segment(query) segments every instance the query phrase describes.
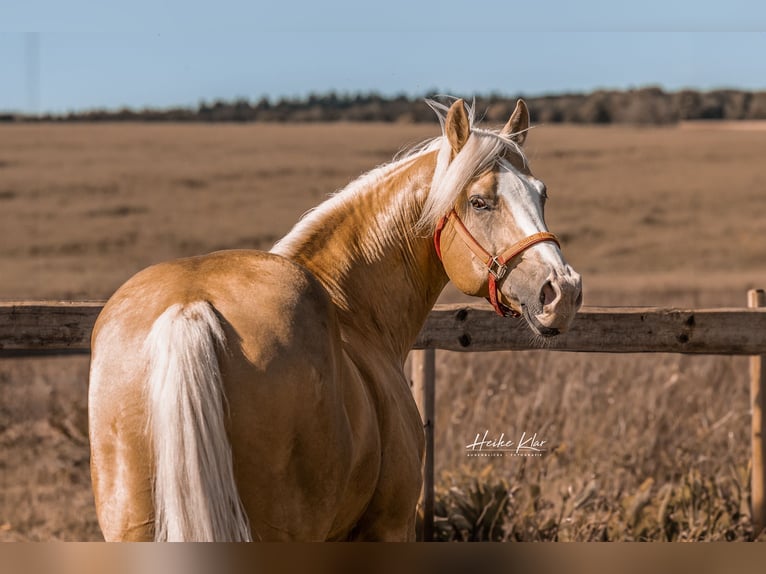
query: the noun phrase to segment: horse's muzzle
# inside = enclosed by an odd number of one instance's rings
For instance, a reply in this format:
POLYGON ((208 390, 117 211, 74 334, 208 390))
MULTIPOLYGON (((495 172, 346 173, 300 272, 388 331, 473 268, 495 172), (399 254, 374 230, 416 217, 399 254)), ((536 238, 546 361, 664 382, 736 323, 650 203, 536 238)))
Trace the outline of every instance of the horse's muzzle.
POLYGON ((582 303, 582 281, 580 275, 567 265, 561 273, 554 271, 547 278, 540 290, 539 297, 539 306, 534 304, 534 314, 530 313, 533 325, 542 336, 554 336, 564 332, 568 329, 582 303))

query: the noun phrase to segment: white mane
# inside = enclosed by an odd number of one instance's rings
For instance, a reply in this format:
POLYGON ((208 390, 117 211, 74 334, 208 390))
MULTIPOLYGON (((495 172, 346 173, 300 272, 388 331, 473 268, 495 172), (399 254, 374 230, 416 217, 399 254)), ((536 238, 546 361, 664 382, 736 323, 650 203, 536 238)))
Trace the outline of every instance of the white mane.
MULTIPOLYGON (((419 230, 431 232, 440 218, 448 213, 454 206, 460 193, 476 175, 488 169, 502 156, 506 149, 510 148, 518 154, 526 165, 526 157, 521 148, 512 138, 515 134, 504 134, 498 131, 482 129, 475 126, 475 104, 467 107, 470 129, 470 134, 464 146, 450 163, 452 152, 446 137, 437 138, 440 142, 439 154, 431 188, 416 227, 419 230)), ((445 105, 431 100, 426 100, 430 107, 436 112, 444 131, 446 114, 449 108, 445 105)))
MULTIPOLYGON (((272 251, 284 255, 293 252, 312 231, 323 225, 324 216, 396 172, 410 164, 412 160, 432 152, 438 151, 436 166, 430 190, 418 219, 411 231, 420 234, 431 234, 439 219, 453 208, 461 191, 478 174, 488 169, 510 148, 526 162, 526 158, 520 146, 511 139, 514 134, 503 134, 498 131, 475 127, 475 105, 467 106, 470 129, 470 134, 462 150, 450 161, 452 153, 450 145, 444 133, 445 120, 448 106, 433 100, 425 101, 435 111, 442 127, 442 135, 422 142, 403 154, 399 154, 392 162, 382 165, 359 177, 322 204, 306 213, 293 230, 275 245, 272 251)), ((379 229, 382 234, 393 230, 379 229)))

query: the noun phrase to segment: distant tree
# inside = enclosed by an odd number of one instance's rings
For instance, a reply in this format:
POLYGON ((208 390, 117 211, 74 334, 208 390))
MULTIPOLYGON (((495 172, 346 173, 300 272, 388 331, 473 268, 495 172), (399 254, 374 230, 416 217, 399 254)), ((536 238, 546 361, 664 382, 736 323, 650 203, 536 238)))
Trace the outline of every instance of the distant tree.
MULTIPOLYGON (((209 103, 202 99, 196 108, 146 109, 138 111, 126 108, 115 110, 97 109, 62 115, 33 116, 3 115, 2 121, 42 121, 135 121, 286 122, 352 121, 363 122, 436 122, 435 116, 421 98, 412 98, 403 93, 388 98, 376 92, 341 93, 330 91, 326 93, 311 93, 303 98, 281 98, 273 102, 268 97, 262 97, 254 104, 244 97, 229 101, 219 99, 209 103)), ((719 90, 707 92, 684 90, 674 93, 666 93, 661 88, 651 86, 627 91, 598 90, 589 94, 573 93, 526 98, 533 123, 556 123, 563 122, 597 124, 616 123, 647 124, 661 124, 694 119, 766 119, 766 92, 746 92, 734 90, 719 90)), ((486 96, 475 96, 477 118, 496 124, 507 121, 518 99, 494 92, 486 96)), ((441 99, 441 90, 431 89, 426 97, 441 99)))
POLYGON ((757 92, 752 94, 748 106, 746 117, 753 120, 766 120, 766 92, 757 92))

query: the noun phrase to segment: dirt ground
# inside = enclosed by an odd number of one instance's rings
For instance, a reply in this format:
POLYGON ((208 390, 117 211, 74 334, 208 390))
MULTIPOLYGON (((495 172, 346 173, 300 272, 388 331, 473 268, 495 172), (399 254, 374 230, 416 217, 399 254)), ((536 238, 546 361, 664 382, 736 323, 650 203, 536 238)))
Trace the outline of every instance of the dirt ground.
MULTIPOLYGON (((362 172, 388 160, 402 148, 436 134, 436 126, 335 124, 331 125, 259 125, 44 124, 0 126, 0 299, 104 299, 137 270, 157 261, 225 248, 269 248, 303 213, 362 172)), ((526 148, 533 171, 549 186, 548 225, 562 240, 565 256, 584 277, 585 305, 743 306, 748 287, 766 287, 766 133, 760 124, 723 126, 697 123, 663 128, 540 126, 531 131, 526 148)), ((437 421, 437 469, 446 473, 465 464, 461 446, 487 419, 511 427, 545 425, 571 453, 537 469, 554 499, 561 489, 582 487, 597 473, 616 497, 652 478, 658 488, 679 478, 672 466, 682 459, 709 476, 747 467, 747 392, 744 360, 731 358, 609 357, 549 353, 493 354, 493 358, 441 353, 437 421), (654 444, 646 451, 640 430, 650 432, 654 444), (510 388, 513 398, 496 399, 510 388), (676 402, 667 402, 669 387, 676 402)), ((87 357, 0 360, 0 540, 100 540, 89 484, 87 434, 87 357)), ((511 461, 496 464, 499 473, 517 472, 511 461)), ((460 298, 448 287, 443 300, 460 298)))

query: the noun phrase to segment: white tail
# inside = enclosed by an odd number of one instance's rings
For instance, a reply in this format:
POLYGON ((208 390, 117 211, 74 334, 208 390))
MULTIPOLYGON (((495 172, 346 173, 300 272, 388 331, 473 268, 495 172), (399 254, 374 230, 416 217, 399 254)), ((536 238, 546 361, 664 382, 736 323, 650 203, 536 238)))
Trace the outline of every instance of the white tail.
POLYGON ((225 348, 225 336, 217 316, 209 303, 200 301, 189 304, 176 304, 170 307, 156 320, 146 341, 146 348, 150 358, 149 369, 150 431, 154 451, 155 471, 154 481, 155 541, 249 541, 251 537, 248 521, 237 490, 233 472, 231 448, 224 426, 225 399, 216 348, 225 348))

